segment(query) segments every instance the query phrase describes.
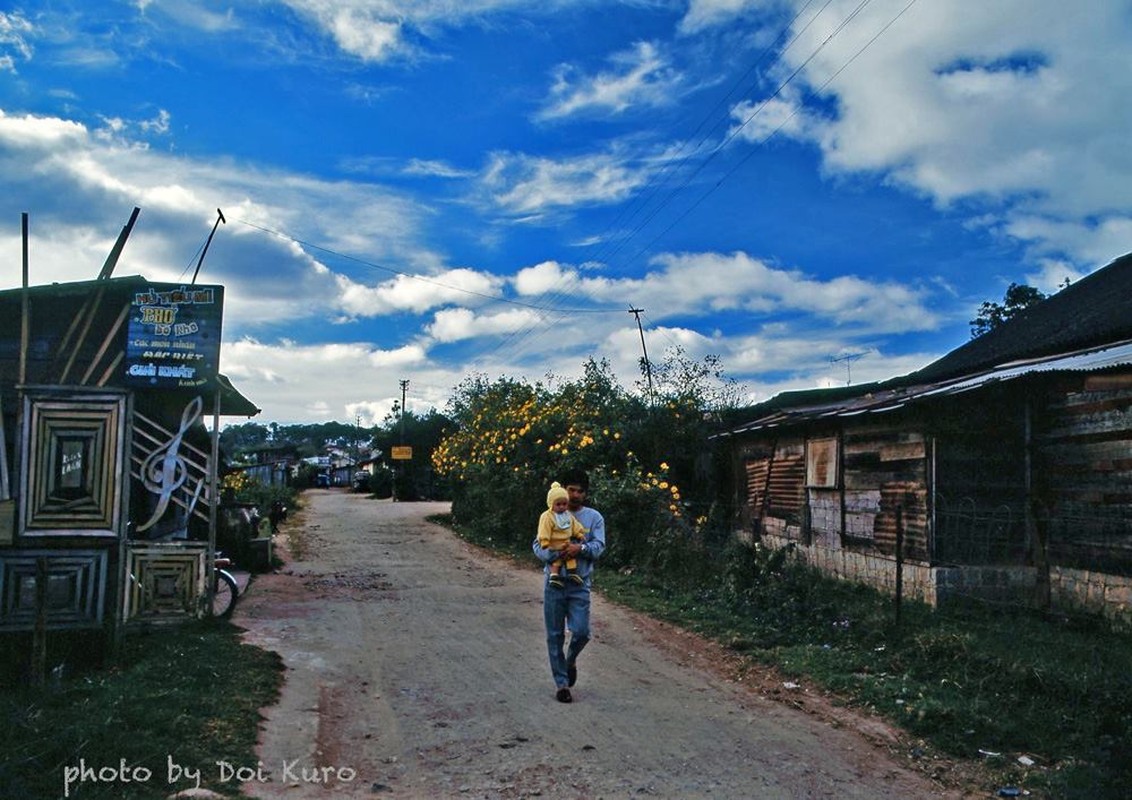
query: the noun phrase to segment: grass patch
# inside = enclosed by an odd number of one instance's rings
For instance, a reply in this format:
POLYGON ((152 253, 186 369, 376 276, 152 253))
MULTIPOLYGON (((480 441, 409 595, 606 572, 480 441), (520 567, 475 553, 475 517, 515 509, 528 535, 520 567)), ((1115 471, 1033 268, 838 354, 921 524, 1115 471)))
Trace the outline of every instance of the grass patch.
MULTIPOLYGON (((426 521, 439 525, 446 528, 467 542, 505 556, 513 560, 526 560, 533 566, 538 564, 534 557, 530 545, 520 545, 508 540, 500 540, 490 535, 484 535, 479 533, 473 528, 461 525, 456 521, 452 513, 439 513, 426 516, 426 521)), ((531 542, 533 542, 534 535, 532 526, 531 542)))
POLYGON ((115 798, 161 798, 197 783, 190 779, 169 784, 169 762, 200 772, 202 786, 232 796, 238 795, 238 781, 224 782, 219 761, 238 767, 256 767, 255 747, 260 719, 259 709, 274 702, 282 682, 282 665, 278 655, 240 642, 238 629, 227 623, 209 621, 127 635, 116 664, 70 677, 45 690, 6 686, 0 697, 0 798, 70 797, 91 800, 115 798), (74 778, 65 794, 66 770, 84 764, 95 772, 74 778))

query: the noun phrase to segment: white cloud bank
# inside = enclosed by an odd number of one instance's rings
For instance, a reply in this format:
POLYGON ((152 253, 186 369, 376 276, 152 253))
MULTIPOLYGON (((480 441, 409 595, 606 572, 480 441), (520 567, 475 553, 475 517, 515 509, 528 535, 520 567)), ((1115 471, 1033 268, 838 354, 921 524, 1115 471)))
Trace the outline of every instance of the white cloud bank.
MULTIPOLYGON (((1063 255, 1080 264, 1100 265, 1130 249, 1128 238, 1111 234, 1126 229, 1132 217, 1132 149, 1128 148, 1129 105, 1121 99, 1132 95, 1132 18, 1122 2, 1094 2, 1069 6, 1058 0, 1004 0, 983 4, 952 0, 916 3, 901 16, 907 0, 876 0, 823 45, 859 4, 854 0, 835 0, 815 18, 813 9, 802 14, 794 26, 800 37, 778 66, 780 79, 800 68, 800 78, 777 97, 752 97, 732 108, 736 124, 750 120, 738 135, 759 144, 775 133, 816 144, 831 175, 874 173, 932 199, 942 207, 962 201, 991 207, 996 231, 1031 243, 1034 258, 1063 255), (819 92, 824 105, 810 103, 803 89, 819 92)), ((748 3, 693 3, 699 17, 720 21, 728 12, 739 13, 748 3)))

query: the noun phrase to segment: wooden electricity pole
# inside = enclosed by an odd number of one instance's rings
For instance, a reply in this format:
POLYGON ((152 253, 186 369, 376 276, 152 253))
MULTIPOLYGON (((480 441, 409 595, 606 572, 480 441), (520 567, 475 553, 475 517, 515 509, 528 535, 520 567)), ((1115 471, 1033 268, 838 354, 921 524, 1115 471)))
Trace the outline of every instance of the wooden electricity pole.
POLYGON ((644 309, 636 308, 629 308, 628 313, 634 314, 639 331, 643 355, 643 361, 645 368, 650 400, 654 394, 651 366, 648 356, 640 316, 644 309))

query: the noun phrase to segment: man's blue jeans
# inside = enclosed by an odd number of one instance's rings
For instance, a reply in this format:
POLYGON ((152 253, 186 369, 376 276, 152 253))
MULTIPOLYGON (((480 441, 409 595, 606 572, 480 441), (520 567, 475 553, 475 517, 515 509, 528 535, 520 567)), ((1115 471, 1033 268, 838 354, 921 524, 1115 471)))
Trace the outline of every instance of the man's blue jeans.
POLYGON ((556 687, 560 688, 568 686, 568 665, 572 664, 590 639, 590 587, 567 582, 564 588, 555 588, 546 583, 544 587, 544 614, 549 660, 556 687), (564 654, 565 630, 568 625, 571 635, 568 649, 564 654))

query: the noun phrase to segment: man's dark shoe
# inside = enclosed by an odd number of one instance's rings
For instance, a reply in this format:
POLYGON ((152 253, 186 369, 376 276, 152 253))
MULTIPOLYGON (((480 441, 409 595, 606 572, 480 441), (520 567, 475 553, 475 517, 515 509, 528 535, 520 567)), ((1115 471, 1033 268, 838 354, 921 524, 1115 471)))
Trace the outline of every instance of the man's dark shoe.
POLYGON ((577 680, 577 665, 572 663, 567 666, 568 684, 570 687, 574 686, 577 680))
POLYGON ((572 696, 568 688, 563 687, 558 689, 556 694, 556 698, 559 702, 566 703, 572 702, 572 696))

